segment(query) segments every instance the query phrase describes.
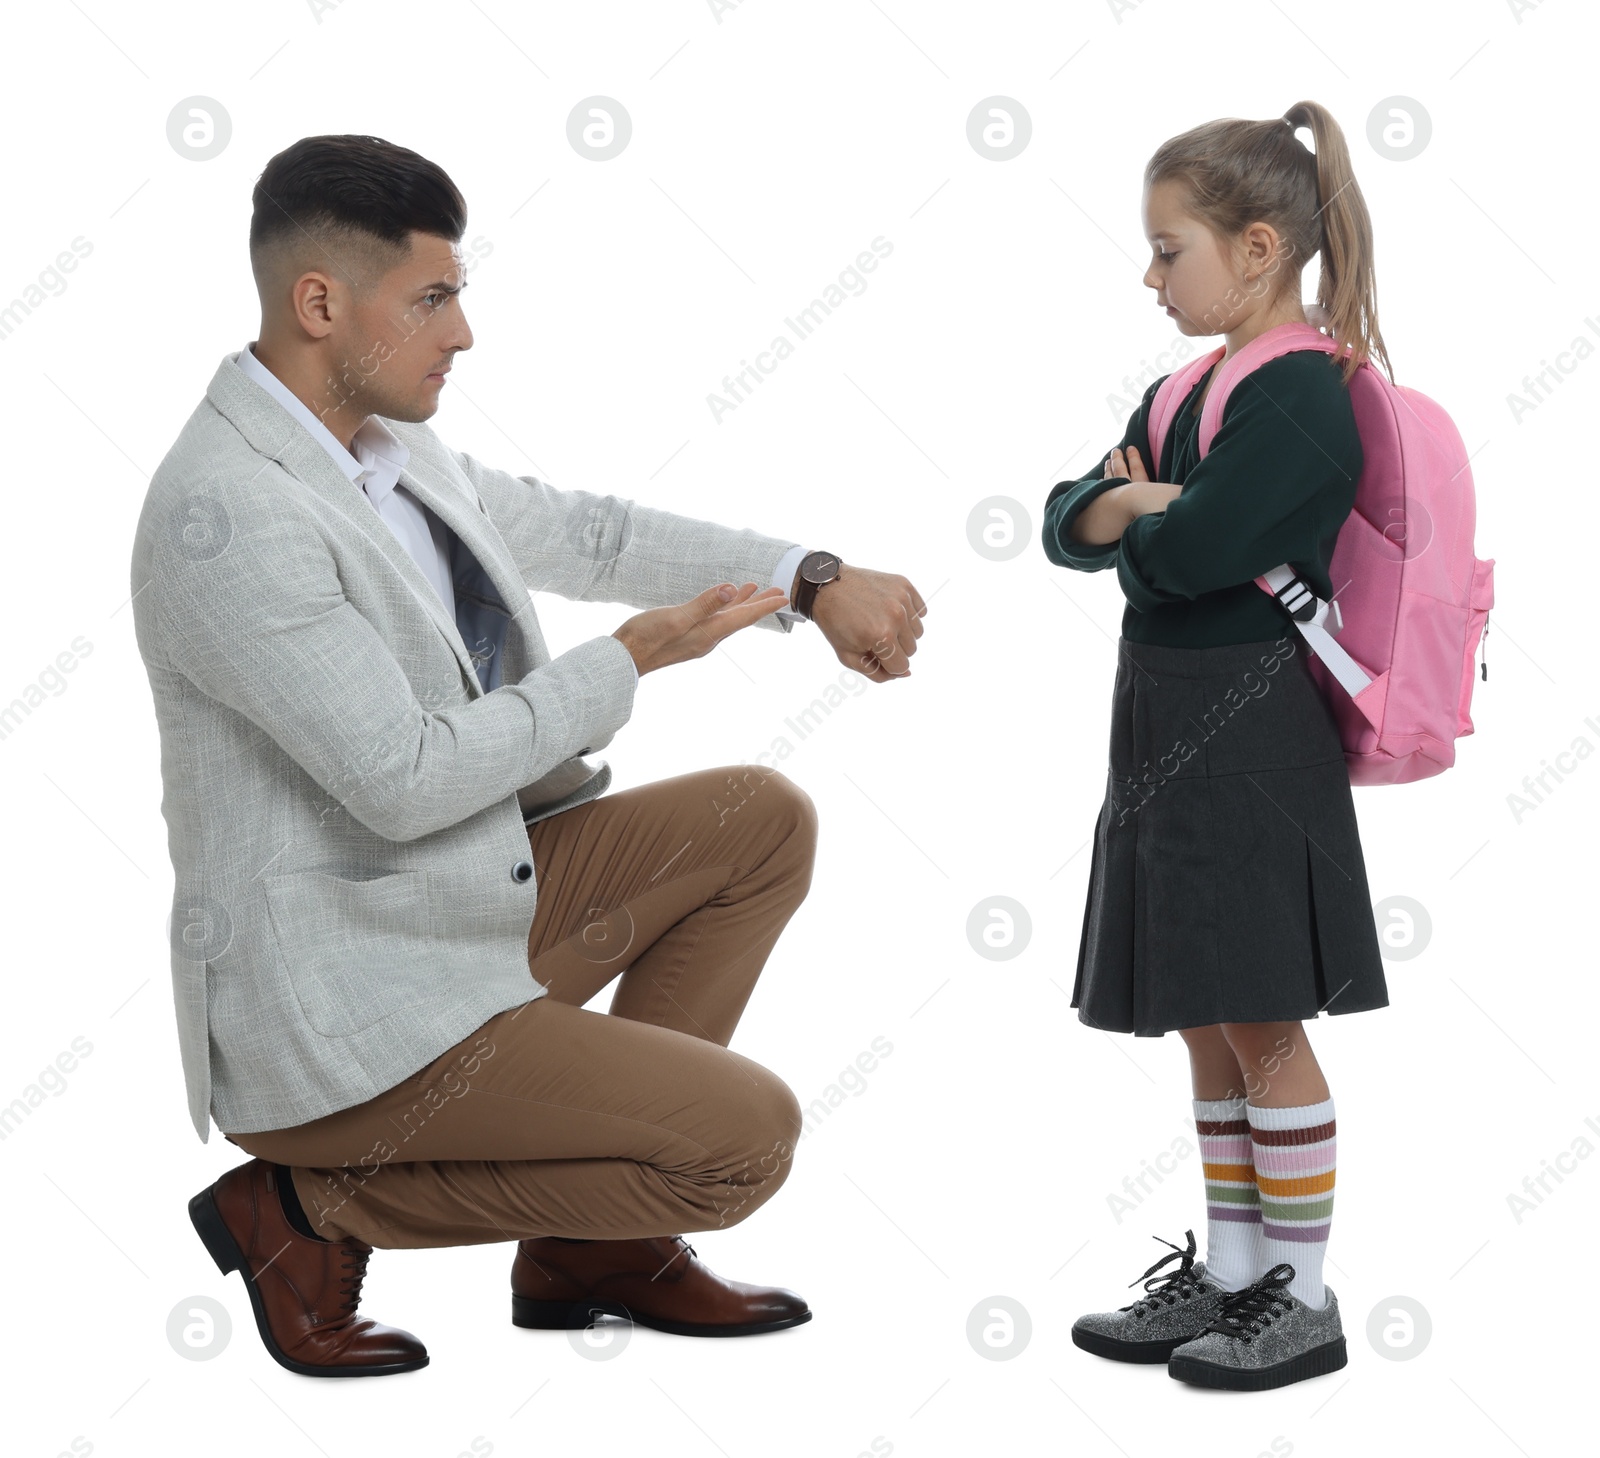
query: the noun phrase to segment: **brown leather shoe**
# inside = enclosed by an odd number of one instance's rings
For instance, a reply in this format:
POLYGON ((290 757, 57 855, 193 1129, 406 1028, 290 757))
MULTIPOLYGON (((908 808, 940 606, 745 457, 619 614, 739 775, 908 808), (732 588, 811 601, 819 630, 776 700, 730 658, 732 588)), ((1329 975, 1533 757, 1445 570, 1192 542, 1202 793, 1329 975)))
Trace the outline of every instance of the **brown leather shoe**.
POLYGON ((255 1158, 233 1169, 189 1201, 189 1213, 196 1230, 223 1274, 239 1269, 245 1280, 261 1338, 272 1357, 291 1372, 318 1377, 355 1377, 412 1371, 428 1364, 426 1348, 410 1333, 355 1316, 371 1246, 357 1239, 326 1241, 304 1237, 284 1216, 271 1164, 255 1158))
POLYGON ((554 1236, 520 1240, 512 1270, 513 1324, 531 1328, 584 1328, 602 1311, 668 1333, 695 1336, 740 1336, 792 1327, 812 1319, 812 1313, 804 1299, 786 1288, 756 1286, 722 1279, 699 1261, 693 1247, 681 1235, 625 1240, 564 1241, 554 1236))

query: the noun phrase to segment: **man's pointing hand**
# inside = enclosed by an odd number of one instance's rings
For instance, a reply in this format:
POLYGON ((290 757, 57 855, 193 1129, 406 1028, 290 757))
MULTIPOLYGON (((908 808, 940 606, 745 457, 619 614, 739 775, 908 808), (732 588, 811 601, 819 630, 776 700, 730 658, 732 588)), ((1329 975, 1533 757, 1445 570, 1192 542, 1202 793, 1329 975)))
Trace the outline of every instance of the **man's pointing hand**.
POLYGON ((629 649, 640 676, 655 669, 704 656, 723 639, 785 605, 786 597, 781 587, 769 587, 757 593, 754 582, 738 588, 726 583, 707 589, 686 603, 648 610, 628 619, 613 634, 629 649))

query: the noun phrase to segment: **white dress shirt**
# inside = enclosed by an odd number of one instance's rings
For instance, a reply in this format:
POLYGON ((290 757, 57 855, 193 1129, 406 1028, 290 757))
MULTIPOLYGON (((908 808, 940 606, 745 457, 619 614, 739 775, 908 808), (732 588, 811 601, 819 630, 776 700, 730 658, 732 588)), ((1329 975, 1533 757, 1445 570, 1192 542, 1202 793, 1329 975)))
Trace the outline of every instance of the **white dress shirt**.
MULTIPOLYGON (((255 357, 253 341, 238 353, 238 367, 265 389, 313 435, 354 484, 359 485, 380 516, 415 561, 452 615, 457 611, 449 564, 449 527, 397 480, 409 457, 409 450, 375 415, 369 416, 355 433, 348 451, 315 414, 255 357)), ((779 559, 771 584, 792 592, 795 575, 807 549, 795 544, 779 559)), ((787 606, 777 613, 795 623, 807 620, 787 606)))

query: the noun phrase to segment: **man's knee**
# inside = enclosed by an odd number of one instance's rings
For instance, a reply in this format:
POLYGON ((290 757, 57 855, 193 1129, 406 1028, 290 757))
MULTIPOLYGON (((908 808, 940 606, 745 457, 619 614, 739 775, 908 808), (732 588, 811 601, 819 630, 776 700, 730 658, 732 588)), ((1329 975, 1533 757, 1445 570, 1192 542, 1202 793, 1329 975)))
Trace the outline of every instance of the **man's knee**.
POLYGON ((724 1178, 706 1192, 708 1197, 703 1217, 711 1227, 722 1228, 743 1220, 774 1195, 788 1177, 802 1129, 802 1112, 795 1094, 780 1077, 759 1065, 750 1065, 754 1086, 741 1092, 738 1107, 740 1124, 737 1153, 730 1161, 724 1178))
POLYGON ((766 1126, 776 1141, 780 1141, 792 1149, 801 1136, 803 1125, 803 1113, 797 1097, 785 1081, 769 1070, 770 1082, 767 1092, 765 1115, 766 1126))
POLYGON ((817 839, 818 817, 815 804, 809 793, 782 771, 755 764, 724 767, 715 773, 719 788, 713 804, 719 815, 719 823, 727 824, 734 817, 776 822, 785 840, 809 852, 814 851, 817 839))
POLYGON ((772 771, 764 787, 777 801, 779 807, 773 812, 782 819, 787 829, 788 837, 814 851, 817 839, 818 817, 815 803, 807 791, 781 771, 772 771))
POLYGON ((741 1059, 749 1081, 741 1079, 737 1097, 738 1141, 742 1158, 754 1161, 778 1144, 791 1150, 802 1134, 803 1112, 795 1093, 780 1076, 763 1065, 734 1054, 741 1059))

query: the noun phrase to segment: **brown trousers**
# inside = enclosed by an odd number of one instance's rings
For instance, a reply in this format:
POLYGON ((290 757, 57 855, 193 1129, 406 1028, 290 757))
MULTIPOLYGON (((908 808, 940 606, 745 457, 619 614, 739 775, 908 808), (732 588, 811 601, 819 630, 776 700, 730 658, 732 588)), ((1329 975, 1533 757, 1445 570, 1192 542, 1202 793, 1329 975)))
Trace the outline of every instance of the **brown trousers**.
POLYGON ((315 1229, 328 1238, 355 1236, 378 1248, 413 1248, 504 1241, 543 1235, 624 1239, 722 1228, 747 1217, 783 1184, 801 1128, 800 1104, 777 1074, 726 1047, 774 943, 810 887, 817 817, 811 798, 780 772, 742 764, 694 772, 603 797, 527 827, 540 887, 529 940, 530 973, 549 993, 501 1013, 412 1076, 368 1101, 292 1128, 227 1136, 247 1153, 291 1167, 294 1187, 315 1229), (617 978, 608 1015, 582 1005, 617 978))

